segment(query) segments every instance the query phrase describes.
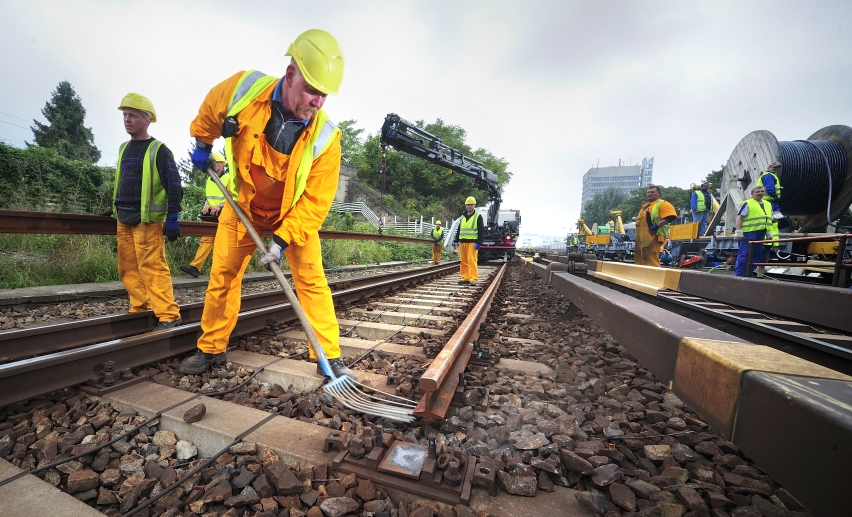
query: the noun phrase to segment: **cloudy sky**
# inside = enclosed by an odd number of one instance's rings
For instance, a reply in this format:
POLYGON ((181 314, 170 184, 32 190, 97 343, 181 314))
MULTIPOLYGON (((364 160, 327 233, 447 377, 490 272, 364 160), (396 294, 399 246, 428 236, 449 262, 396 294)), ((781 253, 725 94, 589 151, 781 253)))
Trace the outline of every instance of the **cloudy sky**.
POLYGON ((687 187, 724 163, 740 139, 755 129, 771 130, 779 140, 803 139, 826 125, 852 123, 852 2, 831 0, 701 1, 364 1, 282 2, 31 0, 0 0, 0 62, 4 73, 0 85, 0 139, 19 147, 33 138, 28 128, 60 80, 68 80, 81 97, 105 165, 112 165, 125 135, 117 106, 126 92, 139 92, 153 100, 159 116, 150 133, 180 154, 190 146, 188 127, 209 88, 239 70, 254 68, 276 76, 285 70, 287 45, 304 29, 323 28, 338 37, 346 58, 346 74, 339 97, 330 97, 325 106, 334 120, 355 119, 365 133, 377 133, 386 114, 394 111, 409 120, 439 118, 467 129, 470 146, 486 148, 507 160, 514 175, 504 194, 504 207, 523 210, 523 233, 565 234, 579 216, 582 175, 599 160, 601 166, 636 163, 644 157, 655 157, 654 183, 687 187))

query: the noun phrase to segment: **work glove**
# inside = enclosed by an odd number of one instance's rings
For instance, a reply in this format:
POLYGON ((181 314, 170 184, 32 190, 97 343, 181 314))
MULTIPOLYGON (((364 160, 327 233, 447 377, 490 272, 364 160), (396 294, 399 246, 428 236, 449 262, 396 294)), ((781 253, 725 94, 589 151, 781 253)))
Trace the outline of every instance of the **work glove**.
POLYGON ((196 140, 196 146, 192 154, 191 159, 192 162, 197 168, 206 173, 207 164, 211 156, 212 146, 196 140))
POLYGON ((279 237, 275 236, 266 253, 260 256, 259 260, 259 264, 270 270, 269 264, 274 262, 280 266, 283 251, 288 247, 288 244, 279 237))
POLYGON ((733 235, 734 240, 742 240, 744 237, 743 231, 740 229, 739 229, 735 231, 734 236, 733 235))
POLYGON ((655 235, 658 228, 657 226, 652 224, 648 228, 649 232, 653 235, 655 235))
POLYGON ((478 243, 474 243, 474 246, 475 250, 479 250, 480 248, 480 244, 478 243))
POLYGON ((784 218, 784 215, 780 212, 773 212, 772 219, 775 220, 779 220, 784 218))
POLYGON ((164 223, 164 232, 169 242, 175 241, 180 235, 180 228, 178 222, 179 214, 175 213, 169 213, 164 223))
POLYGON ((768 240, 774 239, 774 235, 771 231, 767 231, 769 232, 766 232, 766 236, 765 239, 768 240))

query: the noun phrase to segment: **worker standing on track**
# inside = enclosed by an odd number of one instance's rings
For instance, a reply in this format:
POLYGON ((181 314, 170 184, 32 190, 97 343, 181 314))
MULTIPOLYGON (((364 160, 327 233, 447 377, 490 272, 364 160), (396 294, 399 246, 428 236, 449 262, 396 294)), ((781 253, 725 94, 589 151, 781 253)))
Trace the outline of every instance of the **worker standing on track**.
MULTIPOLYGON (((240 72, 211 89, 189 129, 197 142, 191 161, 200 168, 206 169, 214 140, 221 136, 226 137, 226 152, 238 195, 237 202, 259 233, 271 229, 273 238, 268 251, 260 256, 260 265, 280 262, 282 254, 286 255, 298 297, 336 376, 355 375, 340 359, 339 328, 329 287, 322 266, 319 230, 328 213, 337 189, 341 156, 340 131, 322 108, 328 94, 336 95, 343 79, 344 59, 337 40, 324 30, 311 29, 298 36, 286 52, 292 58, 283 77, 269 76, 256 71, 240 72)), ((197 343, 198 352, 180 365, 181 373, 199 374, 212 364, 224 362, 228 339, 236 324, 240 306, 241 280, 256 246, 229 204, 221 211, 213 252, 213 260, 201 323, 202 334, 197 343)))
POLYGON ((690 201, 693 222, 699 222, 698 237, 703 236, 707 227, 710 209, 713 206, 710 192, 709 191, 709 183, 705 181, 701 183, 700 190, 693 191, 690 201))
MULTIPOLYGON (((736 218, 734 239, 739 241, 739 245, 735 268, 735 276, 747 277, 753 274, 755 269, 753 265, 751 271, 746 271, 748 262, 749 242, 757 240, 772 239, 773 235, 771 231, 772 219, 772 206, 765 198, 765 187, 757 186, 752 189, 752 198, 743 202, 738 209, 736 218)), ((752 259, 753 263, 762 261, 764 252, 764 245, 754 245, 752 259)))
POLYGON ((430 235, 434 242, 432 250, 432 260, 435 265, 439 265, 442 250, 444 234, 444 230, 441 225, 442 225, 441 221, 437 219, 435 226, 432 230, 430 235))
MULTIPOLYGON (((197 278, 213 248, 216 236, 206 236, 201 238, 196 254, 190 265, 179 265, 180 269, 193 277, 197 278)), ((218 187, 212 179, 208 177, 205 184, 205 191, 206 199, 201 211, 202 215, 218 217, 225 202, 225 198, 218 187)), ((232 175, 225 171, 225 157, 219 153, 212 153, 216 172, 226 189, 234 195, 232 175)))
POLYGON ((132 140, 121 145, 116 169, 113 196, 112 217, 117 218, 117 254, 119 275, 129 295, 131 313, 152 310, 159 321, 153 330, 163 330, 177 326, 180 322, 180 310, 174 299, 172 280, 165 254, 164 233, 170 242, 181 236, 178 221, 183 193, 179 174, 172 153, 165 145, 148 134, 149 124, 156 121, 156 112, 149 98, 130 92, 123 99, 118 109, 123 112, 124 127, 132 140))
POLYGON ((474 197, 470 196, 465 199, 465 212, 462 216, 454 241, 458 245, 460 258, 460 279, 459 284, 475 284, 478 279, 478 251, 481 245, 484 225, 481 214, 475 212, 476 202, 474 197))
POLYGON ((661 190, 659 186, 649 185, 646 192, 646 198, 648 202, 641 207, 636 219, 636 239, 634 263, 638 265, 644 265, 660 267, 660 252, 668 237, 670 223, 676 219, 676 212, 672 204, 661 199, 661 190))

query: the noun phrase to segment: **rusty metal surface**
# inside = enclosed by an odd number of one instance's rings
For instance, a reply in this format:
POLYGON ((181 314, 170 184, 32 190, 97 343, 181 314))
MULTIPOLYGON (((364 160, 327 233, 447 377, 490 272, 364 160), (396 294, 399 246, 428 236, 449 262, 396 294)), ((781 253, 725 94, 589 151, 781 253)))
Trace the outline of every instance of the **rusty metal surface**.
MULTIPOLYGON (((116 235, 116 220, 109 216, 62 213, 0 210, 0 233, 31 234, 67 234, 116 235)), ((393 242, 407 242, 433 245, 433 240, 412 237, 336 231, 319 230, 320 239, 367 240, 393 242)), ((179 221, 182 237, 215 236, 217 224, 193 221, 179 221)), ((272 237, 272 232, 266 230, 262 237, 272 237)))
POLYGON ((423 466, 424 461, 428 454, 428 448, 417 444, 397 441, 391 445, 378 465, 378 470, 384 472, 403 476, 414 479, 419 479, 423 466))
MULTIPOLYGON (((86 382, 100 374, 106 361, 114 361, 116 369, 121 370, 143 365, 195 349, 197 340, 201 332, 199 323, 189 323, 166 331, 152 332, 128 338, 112 340, 79 348, 53 353, 0 366, 0 406, 73 385, 86 382)), ((336 303, 350 299, 358 299, 366 297, 373 293, 423 281, 439 275, 457 271, 457 265, 450 264, 428 268, 423 272, 412 272, 403 277, 335 292, 332 295, 336 303)), ((280 323, 295 321, 296 317, 289 304, 285 303, 241 312, 232 337, 263 329, 271 320, 280 323)))
POLYGON ((849 316, 849 311, 834 310, 830 308, 852 307, 852 290, 798 283, 776 282, 769 282, 759 279, 714 275, 693 271, 683 271, 678 288, 679 292, 732 304, 761 312, 770 313, 785 317, 847 332, 852 332, 852 320, 849 316))
POLYGON ((770 474, 772 478, 792 492, 814 515, 839 517, 849 515, 848 491, 852 484, 852 417, 852 383, 802 377, 754 372, 749 372, 744 376, 733 441, 753 460, 770 474))

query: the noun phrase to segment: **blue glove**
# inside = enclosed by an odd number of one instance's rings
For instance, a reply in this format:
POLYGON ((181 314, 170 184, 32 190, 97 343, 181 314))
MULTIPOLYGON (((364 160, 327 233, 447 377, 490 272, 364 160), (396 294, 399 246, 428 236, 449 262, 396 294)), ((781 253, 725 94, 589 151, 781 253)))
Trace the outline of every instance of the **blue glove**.
POLYGON ((474 246, 475 249, 478 250, 480 249, 480 245, 479 243, 475 243, 474 246))
POLYGON ((212 152, 212 146, 204 147, 206 144, 197 141, 196 146, 192 154, 191 159, 192 163, 203 172, 206 173, 207 164, 212 152))
POLYGON ((265 254, 261 255, 258 261, 259 264, 269 269, 269 264, 274 262, 280 266, 283 251, 288 247, 288 243, 279 237, 274 235, 273 239, 273 243, 269 246, 268 250, 265 254))
POLYGON ((180 228, 178 222, 179 214, 175 213, 169 213, 165 221, 164 226, 164 232, 169 242, 175 241, 180 235, 180 228))
POLYGON ((648 229, 650 233, 655 234, 658 229, 658 227, 657 226, 652 224, 652 225, 649 226, 648 229))

